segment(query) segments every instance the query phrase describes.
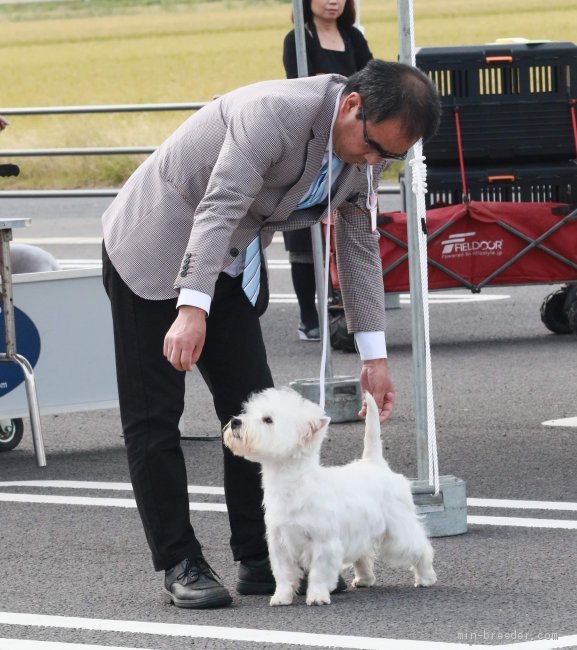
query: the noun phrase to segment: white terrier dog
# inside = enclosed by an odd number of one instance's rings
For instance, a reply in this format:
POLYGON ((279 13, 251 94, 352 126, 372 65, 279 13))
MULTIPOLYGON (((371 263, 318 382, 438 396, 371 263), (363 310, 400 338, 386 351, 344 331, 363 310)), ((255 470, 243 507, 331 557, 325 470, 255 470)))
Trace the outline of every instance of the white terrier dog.
POLYGON ((363 458, 342 467, 321 467, 320 449, 329 421, 318 405, 289 390, 268 389, 252 397, 244 406, 244 411, 224 428, 224 443, 236 454, 261 464, 264 493, 265 520, 271 565, 277 588, 270 601, 271 605, 290 605, 303 573, 308 574, 307 605, 328 604, 343 565, 352 564, 354 569, 353 587, 371 587, 375 582, 372 563, 378 554, 394 567, 413 568, 416 586, 431 586, 437 581, 432 564, 433 550, 415 510, 409 484, 403 476, 392 472, 382 454, 378 409, 371 395, 366 393, 367 411, 363 458))

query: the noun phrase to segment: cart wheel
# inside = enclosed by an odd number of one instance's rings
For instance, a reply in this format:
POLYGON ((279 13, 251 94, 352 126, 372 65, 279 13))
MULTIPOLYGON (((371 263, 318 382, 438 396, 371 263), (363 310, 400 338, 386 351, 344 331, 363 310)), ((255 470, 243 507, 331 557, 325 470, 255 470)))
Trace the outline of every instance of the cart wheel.
POLYGON ((331 345, 334 349, 338 349, 347 352, 354 352, 355 350, 354 334, 349 334, 347 330, 345 315, 341 310, 331 313, 329 312, 330 323, 329 324, 331 345))
POLYGON ((17 447, 21 441, 23 436, 24 427, 22 419, 18 418, 9 420, 5 419, 0 420, 0 452, 10 451, 17 447))
POLYGON ((573 333, 577 334, 577 299, 571 303, 567 312, 568 320, 570 326, 573 333))
POLYGON ((568 314, 565 306, 567 295, 567 289, 561 289, 548 295, 544 300, 540 308, 541 320, 549 330, 557 334, 567 334, 573 331, 569 322, 568 314))

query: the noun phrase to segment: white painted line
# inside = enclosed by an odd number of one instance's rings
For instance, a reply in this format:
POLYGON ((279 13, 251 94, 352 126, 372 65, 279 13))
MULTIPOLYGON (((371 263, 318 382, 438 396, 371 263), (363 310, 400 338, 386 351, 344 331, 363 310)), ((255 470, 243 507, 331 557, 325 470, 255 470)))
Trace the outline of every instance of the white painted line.
MULTIPOLYGON (((136 508, 136 503, 134 499, 109 498, 87 497, 77 497, 71 496, 10 493, 0 493, 0 502, 36 503, 41 504, 94 506, 103 507, 136 508)), ((208 503, 190 502, 190 510, 197 511, 204 511, 227 512, 226 504, 218 503, 208 503)))
MULTIPOLYGON (((81 489, 92 490, 125 491, 132 492, 132 485, 128 482, 82 481, 72 480, 17 480, 15 481, 0 481, 0 487, 34 487, 58 489, 81 489)), ((547 510, 577 511, 577 502, 496 499, 488 498, 467 498, 467 505, 471 507, 547 510)), ((224 487, 210 486, 188 485, 188 494, 224 495, 224 487)))
POLYGON ((101 245, 103 240, 102 236, 90 237, 85 236, 55 237, 20 237, 14 236, 14 243, 24 243, 34 245, 101 245))
MULTIPOLYGON (((57 260, 60 268, 60 270, 67 270, 79 268, 98 268, 102 266, 102 259, 93 259, 81 258, 77 259, 71 258, 61 258, 57 260)), ((291 268, 288 260, 268 260, 268 266, 269 270, 287 270, 291 268)))
POLYGON ((83 259, 79 260, 69 259, 58 259, 57 262, 58 262, 59 270, 70 270, 74 269, 95 268, 102 268, 102 260, 94 259, 83 259))
POLYGON ((287 631, 265 630, 246 628, 175 624, 138 621, 113 620, 0 612, 0 623, 29 626, 39 626, 71 629, 71 628, 112 632, 121 632, 193 638, 216 639, 243 642, 300 645, 314 647, 348 648, 366 650, 424 650, 440 648, 451 648, 455 650, 470 648, 470 645, 439 642, 388 639, 354 636, 345 636, 287 631))
MULTIPOLYGON (((428 298, 429 304, 452 304, 478 302, 484 302, 509 299, 511 295, 499 294, 464 294, 450 293, 446 294, 435 292, 433 293, 429 293, 428 298)), ((410 304, 410 294, 400 294, 400 304, 410 304)))
POLYGON ((203 639, 215 639, 241 642, 300 645, 310 647, 326 647, 365 650, 435 650, 439 649, 462 650, 473 648, 497 648, 509 650, 539 650, 547 648, 567 648, 577 643, 577 635, 563 637, 555 641, 532 641, 502 645, 470 644, 352 636, 245 628, 161 623, 146 621, 136 621, 59 616, 21 613, 0 612, 0 624, 86 630, 203 639))
MULTIPOLYGON (((0 501, 4 501, 102 506, 107 506, 131 508, 135 507, 135 501, 131 499, 86 497, 78 497, 59 495, 25 494, 17 493, 0 493, 0 501)), ((132 492, 132 485, 128 482, 80 481, 67 480, 18 480, 14 481, 0 481, 0 487, 33 487, 53 489, 71 489, 121 491, 132 492)), ((562 511, 577 512, 577 502, 497 499, 483 498, 467 498, 467 507, 478 508, 562 511)), ((504 520, 522 522, 514 525, 524 525, 539 526, 539 524, 524 522, 544 522, 541 527, 550 527, 549 522, 558 520, 540 519, 491 517, 469 516, 470 523, 479 523, 483 520, 487 520, 487 525, 501 525, 491 524, 489 520, 499 521, 504 520)), ((224 495, 224 487, 188 485, 188 494, 224 495)), ((191 503, 191 509, 200 510, 227 511, 224 503, 191 503)), ((562 521, 563 527, 572 528, 573 521, 562 521)))
POLYGON ((467 518, 467 524, 479 525, 539 528, 556 529, 577 530, 577 521, 573 520, 537 519, 530 518, 508 517, 473 516, 469 515, 467 518))
MULTIPOLYGON (((486 302, 496 300, 502 300, 510 298, 510 295, 496 294, 488 294, 484 295, 476 294, 447 294, 429 293, 429 303, 433 305, 438 304, 452 304, 478 302, 486 302)), ((291 303, 296 302, 296 294, 280 293, 270 293, 270 303, 291 303)), ((410 294, 400 294, 400 304, 410 304, 410 294)))
MULTIPOLYGON (((15 234, 14 241, 20 243, 25 243, 33 245, 102 245, 103 236, 85 236, 53 237, 48 236, 44 237, 20 237, 15 234)), ((271 243, 277 244, 284 243, 282 235, 274 235, 271 243)))
POLYGON ((542 423, 545 426, 570 427, 577 427, 577 417, 569 417, 571 418, 557 419, 546 421, 542 423))
MULTIPOLYGON (((510 295, 492 294, 483 295, 477 294, 452 294, 442 295, 434 293, 429 293, 429 304, 433 305, 442 304, 451 304, 470 303, 485 302, 497 300, 502 300, 510 298, 510 295)), ((269 303, 278 304, 288 304, 297 302, 296 294, 286 294, 276 293, 270 295, 269 303)), ((409 294, 400 294, 400 304, 407 305, 411 303, 409 294)))
POLYGON ((31 640, 16 639, 0 638, 0 650, 146 650, 141 648, 130 648, 126 647, 71 643, 31 640))
POLYGON ((546 510, 569 511, 577 511, 577 503, 573 502, 532 501, 526 500, 485 499, 477 498, 467 498, 467 505, 471 507, 494 508, 525 509, 546 510))
MULTIPOLYGON (((118 491, 132 491, 132 485, 128 482, 107 482, 85 481, 57 480, 27 480, 25 481, 8 481, 0 482, 0 487, 39 487, 54 488, 77 489, 88 489, 118 491)), ((220 487, 188 485, 188 494, 205 494, 224 495, 224 488, 220 487)))
MULTIPOLYGON (((135 499, 86 497, 81 497, 57 495, 28 494, 16 493, 0 493, 0 502, 29 503, 61 505, 69 505, 128 508, 136 508, 135 499)), ((468 524, 503 526, 569 529, 577 529, 577 520, 562 520, 527 518, 519 518, 476 516, 468 515, 467 520, 468 524)), ((190 511, 227 512, 226 504, 210 502, 190 502, 190 511)))

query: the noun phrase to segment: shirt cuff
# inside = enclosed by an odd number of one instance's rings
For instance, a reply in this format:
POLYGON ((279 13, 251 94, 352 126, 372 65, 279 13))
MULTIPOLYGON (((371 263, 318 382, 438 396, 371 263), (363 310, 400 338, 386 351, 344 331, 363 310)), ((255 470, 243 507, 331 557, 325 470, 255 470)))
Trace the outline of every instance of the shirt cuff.
POLYGON ((387 351, 384 331, 372 331, 370 332, 355 332, 354 336, 357 349, 362 361, 385 358, 387 357, 387 351))
POLYGON ((211 303, 211 298, 208 294, 187 288, 181 288, 177 302, 177 308, 183 305, 193 306, 204 310, 209 315, 211 303))

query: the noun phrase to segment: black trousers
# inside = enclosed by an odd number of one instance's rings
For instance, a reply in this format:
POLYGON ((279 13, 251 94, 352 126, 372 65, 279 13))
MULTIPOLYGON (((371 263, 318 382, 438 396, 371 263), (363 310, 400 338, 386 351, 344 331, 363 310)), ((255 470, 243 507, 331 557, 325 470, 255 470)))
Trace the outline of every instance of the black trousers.
MULTIPOLYGON (((142 299, 131 291, 116 272, 103 246, 103 282, 111 302, 121 418, 133 490, 156 570, 169 569, 187 556, 201 554, 201 548, 190 522, 185 461, 180 442, 179 422, 184 409, 185 373, 175 369, 162 354, 164 337, 177 315, 175 299, 156 301, 142 299)), ((207 325, 206 343, 197 365, 212 394, 217 415, 222 426, 240 412, 242 404, 252 392, 271 387, 273 383, 267 360, 257 309, 252 306, 242 290, 241 279, 221 274, 218 279, 207 325)), ((235 456, 224 445, 224 486, 231 531, 230 543, 235 561, 264 553, 266 548, 260 465, 235 456)))

